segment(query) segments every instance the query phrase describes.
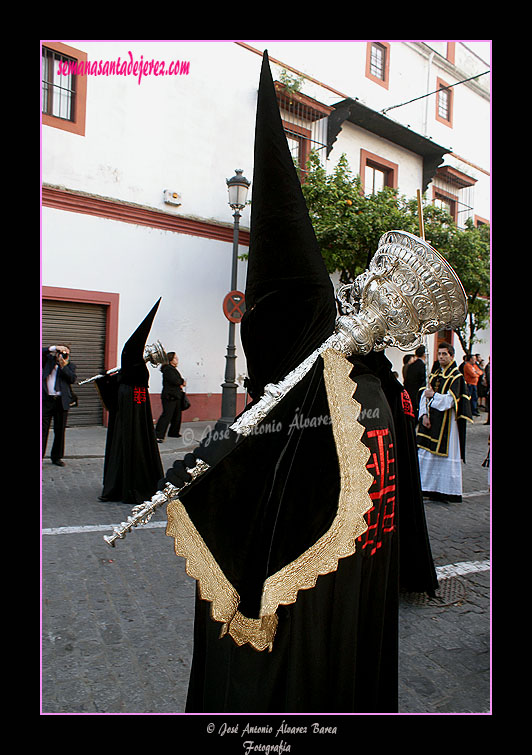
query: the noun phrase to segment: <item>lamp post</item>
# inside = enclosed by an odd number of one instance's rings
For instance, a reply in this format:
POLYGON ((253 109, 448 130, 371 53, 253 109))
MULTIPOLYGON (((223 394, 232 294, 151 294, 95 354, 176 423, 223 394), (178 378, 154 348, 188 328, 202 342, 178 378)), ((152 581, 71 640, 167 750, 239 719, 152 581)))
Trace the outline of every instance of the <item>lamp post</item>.
MULTIPOLYGON (((222 386, 222 402, 220 423, 226 426, 232 424, 236 415, 237 384, 235 380, 236 370, 235 321, 229 321, 229 333, 226 357, 226 365, 224 382, 222 386)), ((235 169, 235 175, 226 181, 230 207, 234 210, 233 247, 232 259, 231 292, 236 291, 237 281, 239 223, 241 215, 240 211, 244 208, 250 184, 249 180, 243 176, 243 170, 235 169)))

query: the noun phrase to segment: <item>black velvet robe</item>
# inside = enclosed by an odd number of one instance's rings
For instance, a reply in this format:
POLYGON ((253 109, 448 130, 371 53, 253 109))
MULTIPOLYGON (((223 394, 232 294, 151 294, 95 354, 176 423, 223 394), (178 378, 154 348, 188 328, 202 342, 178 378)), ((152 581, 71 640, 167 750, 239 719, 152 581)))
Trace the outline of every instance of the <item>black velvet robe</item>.
POLYGON ((400 588, 407 592, 425 592, 434 597, 438 583, 431 550, 424 508, 419 469, 416 438, 416 410, 407 391, 393 375, 391 364, 383 352, 373 352, 365 357, 352 357, 355 368, 352 374, 356 375, 363 371, 369 370, 379 378, 393 417, 397 444, 397 487, 399 504, 400 560, 400 588))
MULTIPOLYGON (((357 538, 356 554, 339 559, 331 571, 318 577, 314 587, 298 591, 295 602, 277 607, 278 623, 271 650, 258 651, 248 644, 238 645, 230 635, 220 636, 222 624, 211 617, 211 603, 198 595, 195 618, 194 651, 186 712, 395 712, 397 705, 398 550, 394 425, 390 409, 378 379, 367 370, 351 385, 357 401, 361 404, 360 423, 365 429, 361 442, 367 447, 368 484, 372 507, 366 514, 368 530, 357 538)), ((181 502, 240 599, 238 608, 246 617, 258 617, 262 584, 270 577, 307 550, 329 530, 337 512, 340 489, 338 453, 330 424, 317 422, 329 412, 321 359, 313 368, 266 419, 273 431, 240 439, 228 437, 218 459, 211 443, 194 454, 216 465, 180 495, 181 502)))
POLYGON ((109 418, 106 442, 101 500, 124 502, 131 505, 136 505, 150 499, 156 490, 163 471, 155 435, 148 388, 146 384, 136 386, 121 382, 121 375, 117 374, 98 379, 96 383, 102 400, 109 412, 109 418))

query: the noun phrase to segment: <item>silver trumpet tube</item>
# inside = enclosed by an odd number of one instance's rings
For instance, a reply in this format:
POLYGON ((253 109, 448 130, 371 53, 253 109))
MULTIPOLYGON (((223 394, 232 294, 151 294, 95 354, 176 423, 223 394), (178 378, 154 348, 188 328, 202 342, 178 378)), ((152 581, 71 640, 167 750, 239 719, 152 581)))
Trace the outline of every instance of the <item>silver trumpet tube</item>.
POLYGON ((93 382, 97 380, 106 376, 111 375, 115 373, 120 371, 120 367, 116 367, 109 370, 104 373, 93 376, 78 383, 79 386, 93 382))
POLYGON ((122 539, 133 529, 140 525, 143 525, 148 523, 157 509, 164 504, 176 499, 181 491, 192 483, 199 476, 209 469, 209 464, 198 458, 196 465, 191 468, 187 468, 188 473, 192 479, 179 488, 167 483, 162 491, 158 491, 151 499, 135 506, 127 520, 113 529, 113 534, 103 537, 104 541, 111 547, 115 547, 115 540, 122 539))
MULTIPOLYGON (((163 365, 168 363, 168 358, 165 350, 159 340, 156 343, 145 347, 143 358, 145 363, 149 363, 153 366, 163 365)), ((121 368, 118 366, 109 370, 104 373, 93 376, 78 383, 79 386, 93 382, 99 379, 119 372, 121 368)))

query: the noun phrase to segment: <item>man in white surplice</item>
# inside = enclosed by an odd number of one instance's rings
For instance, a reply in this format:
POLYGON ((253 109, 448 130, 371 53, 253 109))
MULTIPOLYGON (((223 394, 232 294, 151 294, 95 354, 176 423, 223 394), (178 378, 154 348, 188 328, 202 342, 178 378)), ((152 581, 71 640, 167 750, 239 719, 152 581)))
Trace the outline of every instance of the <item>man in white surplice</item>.
POLYGON ((428 498, 457 502, 461 501, 462 491, 462 462, 465 458, 465 420, 471 421, 471 411, 468 393, 463 378, 454 361, 454 349, 450 344, 440 343, 438 350, 438 367, 430 374, 428 386, 421 394, 419 412, 420 419, 417 436, 418 444, 418 453, 422 490, 428 498))

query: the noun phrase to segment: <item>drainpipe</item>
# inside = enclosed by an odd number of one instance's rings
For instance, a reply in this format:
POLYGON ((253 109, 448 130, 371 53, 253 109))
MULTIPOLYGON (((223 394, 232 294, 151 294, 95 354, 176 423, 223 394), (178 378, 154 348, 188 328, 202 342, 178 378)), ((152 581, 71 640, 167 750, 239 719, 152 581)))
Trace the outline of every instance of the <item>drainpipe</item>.
MULTIPOLYGON (((428 62, 427 81, 426 90, 427 94, 431 91, 430 86, 430 82, 432 62, 434 56, 434 52, 432 51, 429 56, 428 62)), ((429 102, 431 98, 427 96, 425 99, 425 111, 424 132, 424 136, 427 137, 428 127, 428 114, 429 102)))

